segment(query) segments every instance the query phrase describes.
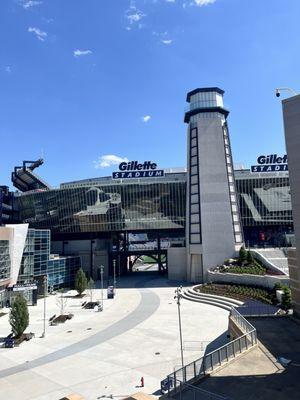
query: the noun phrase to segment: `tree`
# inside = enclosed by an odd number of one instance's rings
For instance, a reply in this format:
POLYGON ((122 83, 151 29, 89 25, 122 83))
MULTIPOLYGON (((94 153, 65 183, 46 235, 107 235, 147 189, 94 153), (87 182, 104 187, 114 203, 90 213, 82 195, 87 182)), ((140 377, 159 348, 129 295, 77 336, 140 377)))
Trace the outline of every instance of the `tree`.
POLYGON ((242 265, 247 259, 247 251, 246 251, 244 246, 243 245, 240 249, 239 254, 239 260, 242 265))
POLYGON ((94 301, 93 300, 93 289, 95 288, 95 284, 93 279, 91 277, 88 282, 88 289, 90 298, 90 302, 94 301))
POLYGON ((81 296, 84 291, 86 290, 87 286, 87 279, 85 274, 82 268, 80 268, 77 273, 75 279, 75 288, 79 295, 81 296))
POLYGON ((249 264, 253 264, 254 262, 254 258, 251 252, 249 251, 247 251, 247 261, 249 264))
POLYGON ((28 310, 27 303, 24 297, 20 295, 17 295, 12 305, 10 313, 9 320, 12 330, 13 333, 16 338, 19 338, 23 333, 29 324, 29 315, 28 310))
POLYGON ((282 302, 282 306, 286 309, 287 309, 291 308, 291 303, 292 305, 291 298, 291 291, 289 287, 285 286, 283 289, 282 302))
POLYGON ((63 295, 64 290, 60 290, 60 293, 56 299, 56 303, 60 310, 60 315, 64 315, 64 311, 67 304, 67 297, 66 299, 63 295))

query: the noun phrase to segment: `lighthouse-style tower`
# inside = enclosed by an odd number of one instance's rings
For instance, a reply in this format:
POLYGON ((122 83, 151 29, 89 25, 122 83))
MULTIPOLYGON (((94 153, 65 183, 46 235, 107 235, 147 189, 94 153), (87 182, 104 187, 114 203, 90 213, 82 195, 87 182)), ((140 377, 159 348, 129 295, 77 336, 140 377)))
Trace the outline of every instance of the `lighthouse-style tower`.
POLYGON ((224 91, 216 87, 195 89, 187 94, 188 109, 185 114, 185 121, 188 125, 188 148, 187 203, 186 234, 187 240, 187 280, 194 282, 207 282, 207 269, 222 264, 226 258, 233 257, 243 242, 236 192, 231 150, 227 121, 228 112, 223 105, 223 97, 224 91))

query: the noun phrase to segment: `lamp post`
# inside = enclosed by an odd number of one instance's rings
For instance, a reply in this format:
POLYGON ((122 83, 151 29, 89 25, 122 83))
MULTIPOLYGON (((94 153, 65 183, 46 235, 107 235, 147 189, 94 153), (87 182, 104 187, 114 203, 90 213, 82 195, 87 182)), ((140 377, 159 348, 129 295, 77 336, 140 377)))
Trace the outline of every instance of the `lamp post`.
POLYGON ((113 278, 114 292, 116 288, 116 259, 114 259, 113 262, 113 278))
POLYGON ((181 307, 180 301, 182 297, 182 292, 181 294, 182 287, 175 289, 175 294, 174 299, 176 300, 178 308, 179 329, 180 337, 181 356, 181 360, 182 368, 184 367, 183 350, 182 333, 181 320, 180 305, 181 307))
POLYGON ((47 279, 47 275, 44 275, 43 279, 44 287, 44 304, 43 321, 43 332, 41 337, 44 338, 45 338, 46 334, 46 304, 47 286, 48 286, 47 279))
POLYGON ((103 304, 104 306, 103 301, 103 278, 104 270, 104 266, 101 265, 100 267, 101 283, 101 302, 102 312, 103 310, 103 304))

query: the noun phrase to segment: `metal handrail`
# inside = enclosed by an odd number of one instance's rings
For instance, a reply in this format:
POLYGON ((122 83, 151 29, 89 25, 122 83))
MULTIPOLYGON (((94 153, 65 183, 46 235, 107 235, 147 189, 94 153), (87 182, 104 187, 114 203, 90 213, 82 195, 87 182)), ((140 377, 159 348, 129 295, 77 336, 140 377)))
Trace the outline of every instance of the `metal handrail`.
POLYGON ((185 384, 193 379, 203 377, 226 362, 252 347, 254 347, 257 343, 257 335, 256 328, 249 322, 233 307, 231 310, 231 317, 245 333, 236 339, 226 344, 196 360, 180 368, 167 376, 167 378, 161 382, 162 391, 168 391, 168 393, 172 390, 176 390, 178 387, 178 381, 185 384))

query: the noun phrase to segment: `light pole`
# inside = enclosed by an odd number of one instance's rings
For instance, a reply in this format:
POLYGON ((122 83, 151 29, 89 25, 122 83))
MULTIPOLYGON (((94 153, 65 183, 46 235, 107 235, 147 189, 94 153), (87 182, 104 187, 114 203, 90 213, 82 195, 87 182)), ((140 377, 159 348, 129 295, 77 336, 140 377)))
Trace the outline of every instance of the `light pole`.
POLYGON ((182 368, 184 368, 183 350, 182 333, 181 320, 180 305, 181 307, 180 301, 182 297, 182 292, 181 294, 182 287, 175 289, 175 294, 174 298, 177 302, 178 309, 179 327, 180 338, 181 356, 181 360, 182 368))
POLYGON ((47 279, 47 275, 44 275, 43 279, 44 287, 44 305, 43 322, 43 332, 41 337, 44 338, 45 338, 46 334, 46 304, 47 286, 48 286, 47 279))
POLYGON ((103 304, 104 306, 103 301, 103 278, 104 270, 104 266, 100 266, 101 283, 101 302, 102 312, 103 310, 103 304))
POLYGON ((116 289, 116 259, 114 259, 113 262, 113 280, 114 292, 116 289))

